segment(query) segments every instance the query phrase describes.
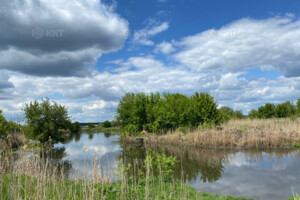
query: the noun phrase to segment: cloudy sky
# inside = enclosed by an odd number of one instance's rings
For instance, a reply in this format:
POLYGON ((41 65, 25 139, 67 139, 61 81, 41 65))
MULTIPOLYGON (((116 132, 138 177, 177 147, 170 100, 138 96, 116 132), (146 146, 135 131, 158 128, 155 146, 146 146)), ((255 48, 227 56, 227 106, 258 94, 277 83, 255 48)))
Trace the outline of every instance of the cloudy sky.
POLYGON ((136 0, 0 0, 0 107, 8 119, 20 120, 23 116, 24 103, 37 99, 48 97, 68 107, 73 120, 84 122, 95 122, 113 119, 118 101, 127 92, 180 92, 191 96, 195 91, 211 93, 221 106, 225 105, 241 110, 246 114, 251 108, 255 108, 267 102, 279 103, 288 100, 294 101, 300 97, 300 6, 299 0, 253 0, 249 1, 229 0, 225 1, 215 0, 150 0, 144 1, 136 0))

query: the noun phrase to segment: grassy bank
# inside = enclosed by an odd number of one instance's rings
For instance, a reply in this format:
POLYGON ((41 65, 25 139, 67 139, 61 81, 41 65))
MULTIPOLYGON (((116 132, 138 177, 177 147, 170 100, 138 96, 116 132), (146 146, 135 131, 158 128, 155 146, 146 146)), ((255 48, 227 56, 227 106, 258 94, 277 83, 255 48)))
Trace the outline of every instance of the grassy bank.
POLYGON ((244 198, 225 197, 197 191, 181 181, 175 179, 161 171, 159 176, 154 174, 153 164, 149 161, 145 166, 145 170, 140 171, 130 166, 125 166, 119 162, 119 182, 111 183, 101 175, 101 167, 95 165, 91 172, 92 178, 88 180, 69 180, 65 177, 63 166, 56 166, 51 160, 35 157, 20 159, 16 162, 13 158, 12 154, 2 155, 0 166, 0 200, 13 199, 34 199, 38 200, 49 199, 80 199, 84 200, 89 199, 93 200, 96 199, 147 199, 192 199, 215 200, 244 200, 244 198))
POLYGON ((235 147, 258 148, 289 147, 293 147, 294 143, 299 143, 300 139, 300 118, 294 120, 287 118, 284 119, 258 119, 250 120, 252 119, 231 120, 218 128, 196 130, 188 131, 190 130, 170 132, 165 135, 157 135, 153 134, 146 136, 144 136, 146 143, 159 144, 176 144, 193 146, 198 147, 235 147))
POLYGON ((1 176, 0 180, 1 190, 0 199, 40 199, 38 200, 47 199, 112 199, 110 200, 119 199, 192 199, 215 200, 243 200, 244 198, 223 197, 207 193, 198 192, 193 188, 178 181, 172 181, 167 179, 151 178, 147 181, 144 179, 138 180, 134 182, 127 182, 125 183, 121 181, 117 183, 108 184, 82 181, 73 181, 61 179, 55 180, 52 179, 36 178, 24 175, 13 175, 10 174, 1 176))

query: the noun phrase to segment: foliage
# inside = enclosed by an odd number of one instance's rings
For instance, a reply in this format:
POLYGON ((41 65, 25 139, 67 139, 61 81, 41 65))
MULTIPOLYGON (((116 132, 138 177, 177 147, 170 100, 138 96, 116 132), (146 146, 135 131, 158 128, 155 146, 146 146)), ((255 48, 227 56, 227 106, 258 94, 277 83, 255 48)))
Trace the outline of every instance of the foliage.
POLYGON ((196 191, 193 187, 176 180, 163 179, 158 177, 150 177, 147 183, 145 178, 132 182, 127 181, 125 180, 110 184, 104 183, 95 183, 79 180, 78 181, 61 179, 57 179, 36 178, 25 175, 17 175, 5 174, 0 181, 1 186, 0 191, 0 195, 2 199, 67 199, 105 199, 109 200, 122 199, 146 199, 150 200, 159 199, 165 200, 170 199, 186 199, 217 200, 247 200, 244 198, 236 198, 228 196, 222 196, 196 191), (145 192, 148 189, 149 193, 145 192))
POLYGON ((298 99, 297 104, 298 105, 294 105, 291 101, 287 101, 283 103, 275 105, 270 103, 266 103, 265 105, 259 107, 258 110, 252 109, 248 114, 248 115, 251 119, 256 118, 274 118, 272 117, 281 118, 289 117, 293 118, 297 117, 300 113, 300 99, 298 99))
POLYGON ((91 123, 89 123, 88 126, 89 129, 91 129, 95 128, 95 125, 91 123))
POLYGON ((295 115, 297 111, 295 106, 289 101, 286 102, 278 105, 277 105, 275 109, 275 116, 279 118, 288 117, 295 115))
POLYGON ((71 126, 71 132, 76 134, 77 133, 81 132, 80 131, 80 127, 81 129, 80 124, 79 122, 74 122, 71 126))
POLYGON ((260 106, 258 109, 258 114, 259 118, 271 118, 275 116, 275 105, 270 103, 266 103, 264 106, 260 106))
POLYGON ((0 110, 0 137, 2 137, 6 136, 8 127, 7 126, 7 122, 5 118, 2 114, 2 110, 0 110))
POLYGON ((235 110, 232 116, 233 119, 241 119, 245 118, 245 117, 242 112, 241 110, 237 110, 236 112, 235 110))
POLYGON ((213 97, 205 93, 196 93, 190 97, 177 93, 163 93, 162 95, 158 93, 151 93, 147 95, 143 93, 127 93, 120 102, 117 108, 117 121, 119 121, 122 128, 126 131, 133 134, 141 131, 145 129, 150 132, 165 133, 168 131, 173 131, 180 127, 187 127, 196 128, 204 123, 214 124, 218 124, 223 120, 220 112, 217 108, 217 104, 214 100, 213 97))
POLYGON ((259 116, 258 111, 254 109, 250 110, 250 112, 248 114, 249 118, 252 119, 260 117, 259 116))
POLYGON ((104 128, 108 128, 112 127, 112 123, 110 121, 106 120, 107 121, 104 121, 102 125, 104 128))
POLYGON ((230 120, 232 117, 234 113, 234 110, 232 108, 225 106, 224 106, 219 109, 221 112, 223 116, 223 120, 226 121, 230 120))
POLYGON ((160 174, 158 175, 168 176, 174 172, 174 168, 176 163, 178 163, 178 161, 176 157, 174 156, 168 156, 164 153, 156 153, 156 152, 149 149, 147 152, 147 155, 145 159, 145 166, 147 166, 153 170, 154 174, 160 174))
POLYGON ((25 114, 27 121, 27 125, 31 127, 30 129, 32 130, 31 134, 26 134, 31 139, 35 139, 45 143, 51 136, 52 141, 56 142, 63 138, 63 134, 61 130, 69 128, 71 123, 67 108, 55 102, 51 102, 48 98, 46 99, 42 99, 41 102, 35 101, 29 103, 25 105, 25 114))

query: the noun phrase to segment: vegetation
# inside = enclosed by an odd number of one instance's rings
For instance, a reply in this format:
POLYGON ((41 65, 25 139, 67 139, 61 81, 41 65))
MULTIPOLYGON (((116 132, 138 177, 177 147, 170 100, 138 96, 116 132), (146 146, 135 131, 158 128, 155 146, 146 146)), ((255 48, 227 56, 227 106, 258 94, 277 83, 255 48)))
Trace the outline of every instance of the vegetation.
POLYGON ((117 119, 120 123, 122 128, 129 133, 134 134, 144 130, 159 133, 164 133, 175 130, 181 127, 185 127, 196 128, 204 124, 208 124, 217 125, 221 123, 222 119, 221 113, 217 108, 217 104, 214 100, 213 97, 206 93, 196 93, 190 97, 177 93, 163 93, 162 95, 158 93, 154 94, 154 93, 147 95, 143 93, 127 93, 120 102, 117 108, 117 119))
POLYGON ((7 128, 8 128, 7 122, 5 118, 2 114, 2 110, 0 110, 0 137, 2 137, 6 136, 7 132, 7 128))
POLYGON ((25 105, 25 115, 27 120, 27 124, 32 130, 32 132, 28 131, 26 134, 27 138, 38 140, 42 142, 46 142, 50 139, 54 141, 58 141, 63 138, 63 131, 69 129, 71 123, 67 108, 55 102, 52 102, 48 99, 42 99, 42 102, 35 101, 25 105))
POLYGON ((234 111, 232 108, 225 106, 224 106, 220 108, 221 113, 222 113, 223 118, 223 122, 224 120, 225 122, 231 119, 241 119, 245 118, 245 117, 242 112, 241 110, 234 111))
POLYGON ((155 135, 148 135, 145 139, 147 144, 179 144, 200 147, 234 147, 255 148, 278 147, 293 147, 293 144, 300 143, 300 118, 293 120, 286 118, 281 119, 252 119, 230 120, 229 122, 225 123, 219 128, 211 128, 191 131, 185 135, 182 131, 178 131, 161 136, 155 135))
POLYGON ((74 122, 71 127, 71 132, 77 134, 75 133, 79 133, 81 128, 80 125, 80 123, 78 122, 74 122))
POLYGON ((269 103, 267 103, 264 105, 259 107, 258 110, 253 109, 249 112, 248 116, 252 119, 257 118, 280 118, 293 117, 300 114, 300 99, 298 99, 297 104, 298 105, 295 105, 290 101, 285 102, 277 105, 269 103))
POLYGON ((107 120, 102 123, 103 128, 108 128, 112 127, 112 123, 109 121, 107 120))
POLYGON ((89 123, 88 126, 89 129, 92 129, 96 127, 95 124, 91 123, 89 123))
POLYGON ((7 162, 0 163, 0 199, 37 199, 41 200, 45 199, 92 199, 90 200, 99 199, 145 199, 149 200, 154 199, 192 199, 215 200, 245 200, 242 198, 224 197, 207 193, 199 192, 178 180, 171 178, 167 175, 169 171, 167 163, 173 163, 175 158, 157 154, 151 152, 144 161, 145 173, 141 173, 132 166, 125 165, 121 163, 119 165, 119 173, 120 181, 113 183, 108 183, 101 175, 101 170, 97 165, 93 169, 92 180, 79 180, 73 181, 64 178, 64 170, 57 167, 47 160, 39 159, 30 159, 23 161, 22 166, 9 167, 9 173, 1 173, 7 169, 2 170, 7 162), (162 176, 156 176, 154 172, 154 166, 157 166, 156 171, 162 176), (129 170, 135 171, 134 174, 128 173, 129 170), (161 165, 165 170, 159 170, 161 165))

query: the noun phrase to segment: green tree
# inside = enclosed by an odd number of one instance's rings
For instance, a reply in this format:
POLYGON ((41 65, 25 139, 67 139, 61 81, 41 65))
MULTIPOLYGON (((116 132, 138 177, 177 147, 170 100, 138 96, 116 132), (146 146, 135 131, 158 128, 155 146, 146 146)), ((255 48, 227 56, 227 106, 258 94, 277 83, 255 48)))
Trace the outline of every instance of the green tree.
POLYGON ((253 109, 249 111, 248 115, 250 119, 258 118, 259 116, 258 111, 254 109, 253 109))
POLYGON ((70 126, 72 127, 71 130, 72 133, 79 133, 80 131, 80 123, 79 122, 75 122, 70 126))
POLYGON ((28 136, 34 139, 40 140, 42 142, 46 142, 50 137, 55 142, 56 142, 63 138, 62 130, 70 128, 70 123, 71 125, 70 119, 67 108, 55 102, 51 102, 48 98, 40 100, 42 102, 36 101, 31 102, 25 105, 25 114, 27 121, 28 126, 32 127, 32 133, 28 136))
POLYGON ((95 128, 95 125, 93 123, 89 123, 88 126, 89 129, 91 129, 95 128))
POLYGON ((108 128, 112 127, 112 123, 110 121, 106 120, 107 121, 104 121, 102 125, 104 128, 108 128))
POLYGON ((0 137, 2 137, 6 136, 7 132, 7 127, 8 129, 7 125, 7 122, 5 118, 2 113, 2 110, 0 110, 0 137))
POLYGON ((227 121, 231 119, 234 113, 234 110, 232 108, 225 106, 222 107, 218 110, 220 110, 222 115, 223 121, 227 121))
POLYGON ((265 105, 258 108, 258 114, 259 118, 271 118, 275 116, 275 105, 270 103, 266 103, 265 105))
POLYGON ((285 102, 281 104, 278 104, 275 109, 275 113, 276 117, 281 118, 286 117, 290 117, 296 114, 297 110, 297 108, 289 101, 285 102))
POLYGON ((235 110, 232 116, 233 119, 243 119, 245 117, 242 112, 241 110, 237 110, 236 112, 235 110))
POLYGON ((298 99, 297 102, 297 112, 300 113, 300 99, 298 99))

